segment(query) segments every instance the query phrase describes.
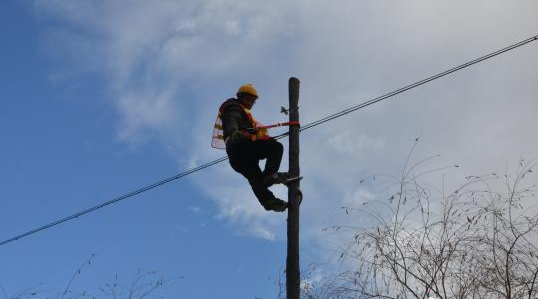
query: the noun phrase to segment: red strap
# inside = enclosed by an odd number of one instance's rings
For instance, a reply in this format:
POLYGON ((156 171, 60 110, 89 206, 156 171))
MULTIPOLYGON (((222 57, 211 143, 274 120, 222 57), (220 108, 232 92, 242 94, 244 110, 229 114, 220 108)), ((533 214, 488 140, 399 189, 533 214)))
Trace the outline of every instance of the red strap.
POLYGON ((282 126, 286 126, 299 125, 301 124, 297 121, 292 121, 290 122, 278 123, 271 125, 257 127, 256 129, 267 129, 282 126))

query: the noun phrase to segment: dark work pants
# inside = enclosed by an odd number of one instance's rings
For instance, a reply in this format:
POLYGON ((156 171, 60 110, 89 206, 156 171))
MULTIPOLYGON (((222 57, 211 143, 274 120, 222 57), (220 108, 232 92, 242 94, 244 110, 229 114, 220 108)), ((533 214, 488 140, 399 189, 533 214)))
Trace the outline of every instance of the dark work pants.
POLYGON ((283 153, 283 147, 281 143, 273 139, 268 140, 258 140, 253 142, 248 140, 243 141, 234 146, 230 146, 226 148, 230 164, 235 171, 243 175, 248 181, 255 195, 263 206, 271 199, 275 197, 273 193, 267 188, 263 182, 263 178, 277 172, 279 169, 283 153), (264 171, 262 171, 259 165, 259 161, 267 158, 264 171))

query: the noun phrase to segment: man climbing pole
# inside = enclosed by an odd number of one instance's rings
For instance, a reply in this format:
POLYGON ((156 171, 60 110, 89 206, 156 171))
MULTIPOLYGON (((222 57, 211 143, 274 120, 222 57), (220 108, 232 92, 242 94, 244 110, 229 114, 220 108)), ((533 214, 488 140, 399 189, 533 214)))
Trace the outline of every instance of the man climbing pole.
POLYGON ((274 184, 289 182, 288 173, 278 172, 283 154, 283 145, 268 135, 267 128, 260 125, 253 117, 250 111, 259 96, 253 84, 245 84, 239 88, 236 94, 238 98, 232 98, 225 101, 220 107, 213 134, 212 146, 221 149, 226 149, 231 167, 247 179, 255 195, 263 207, 269 211, 284 212, 288 206, 287 202, 275 197, 268 187, 274 184), (262 172, 258 162, 266 158, 265 168, 262 172))

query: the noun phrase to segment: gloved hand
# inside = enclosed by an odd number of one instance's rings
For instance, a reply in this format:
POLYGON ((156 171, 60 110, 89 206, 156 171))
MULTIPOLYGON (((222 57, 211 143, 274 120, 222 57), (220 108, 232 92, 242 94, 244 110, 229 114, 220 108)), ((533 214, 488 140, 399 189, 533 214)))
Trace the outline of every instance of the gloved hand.
POLYGON ((251 134, 256 134, 258 131, 258 129, 254 128, 247 128, 246 131, 247 132, 251 134))

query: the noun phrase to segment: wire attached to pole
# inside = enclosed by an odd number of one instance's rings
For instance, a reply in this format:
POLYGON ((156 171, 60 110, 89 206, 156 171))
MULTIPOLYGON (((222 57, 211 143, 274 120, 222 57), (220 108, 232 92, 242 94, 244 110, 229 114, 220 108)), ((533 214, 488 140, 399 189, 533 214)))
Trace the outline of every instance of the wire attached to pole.
MULTIPOLYGON (((532 37, 509 46, 468 62, 414 83, 365 102, 333 114, 308 124, 301 128, 300 131, 308 130, 314 127, 345 115, 383 100, 387 99, 404 92, 463 69, 480 62, 517 48, 534 41, 538 40, 538 34, 532 37)), ((228 160, 228 156, 217 159, 155 183, 95 206, 45 225, 0 242, 0 246, 17 240, 76 218, 104 207, 152 189, 201 170, 222 162, 228 160)), ((285 133, 272 137, 278 140, 283 138, 290 133, 285 133)), ((289 124, 292 125, 299 125, 297 124, 289 124)))

